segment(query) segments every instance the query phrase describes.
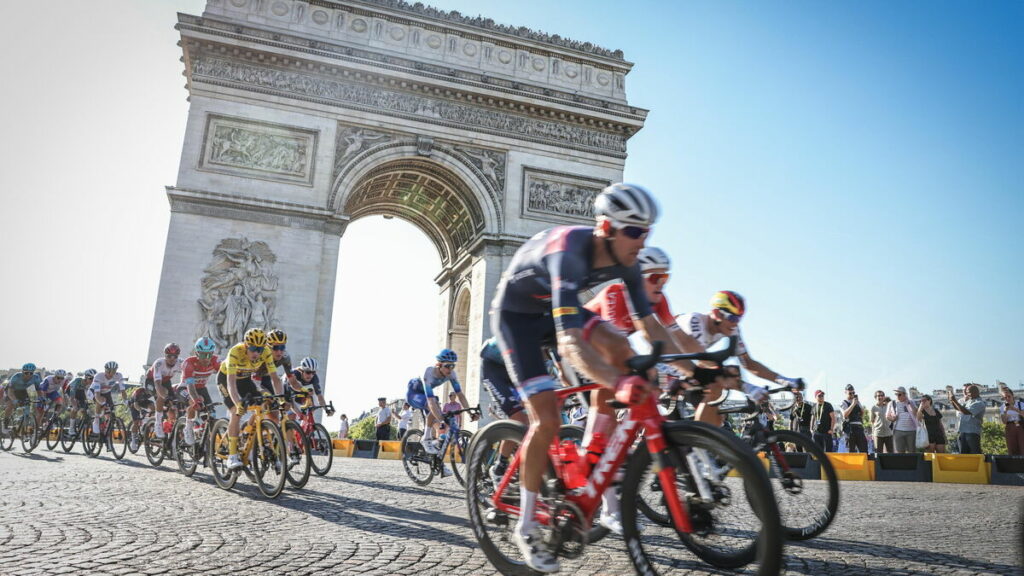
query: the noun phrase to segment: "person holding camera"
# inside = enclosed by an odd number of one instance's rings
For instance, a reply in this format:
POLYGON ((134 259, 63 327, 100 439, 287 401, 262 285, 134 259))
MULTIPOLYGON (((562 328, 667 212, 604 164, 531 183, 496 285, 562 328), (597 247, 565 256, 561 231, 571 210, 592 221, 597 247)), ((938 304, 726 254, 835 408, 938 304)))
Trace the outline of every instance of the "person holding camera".
POLYGON ((893 438, 893 434, 891 424, 886 418, 889 400, 882 390, 878 390, 874 395, 876 402, 870 409, 870 423, 874 437, 875 453, 894 453, 893 438))
POLYGON ((841 404, 841 408, 844 420, 843 425, 843 431, 847 438, 847 446, 849 452, 867 453, 867 439, 864 432, 863 419, 864 411, 854 387, 851 383, 845 386, 846 397, 841 404))
POLYGON ((1016 399, 1010 389, 1005 385, 1000 388, 1004 403, 1000 406, 1000 420, 1005 424, 1005 438, 1009 455, 1024 455, 1024 417, 1024 400, 1016 399))
POLYGON ((917 405, 908 397, 906 388, 902 387, 895 388, 896 400, 890 403, 886 416, 887 420, 894 423, 893 427, 895 451, 899 453, 916 453, 916 433, 918 425, 916 415, 917 405))
POLYGON ((922 396, 917 413, 918 421, 923 423, 926 428, 928 436, 928 445, 923 451, 933 453, 944 453, 946 441, 944 428, 942 424, 942 415, 938 410, 934 408, 931 396, 926 394, 922 396))
POLYGON ((956 410, 960 412, 959 433, 958 441, 961 454, 981 454, 981 435, 983 418, 986 410, 985 402, 980 398, 980 388, 975 384, 969 384, 965 386, 967 399, 962 403, 956 399, 952 386, 947 386, 948 400, 956 410))

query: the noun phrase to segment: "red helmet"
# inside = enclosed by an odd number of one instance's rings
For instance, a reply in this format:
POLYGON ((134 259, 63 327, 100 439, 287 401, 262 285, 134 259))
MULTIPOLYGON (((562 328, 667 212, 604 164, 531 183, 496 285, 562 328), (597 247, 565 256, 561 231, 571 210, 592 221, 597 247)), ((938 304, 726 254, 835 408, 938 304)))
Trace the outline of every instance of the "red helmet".
POLYGON ((180 355, 181 350, 179 346, 172 342, 173 343, 168 343, 165 347, 163 351, 165 355, 180 355))
POLYGON ((712 309, 719 309, 731 314, 742 316, 745 312, 745 301, 740 295, 732 291, 720 291, 713 296, 710 302, 712 309))

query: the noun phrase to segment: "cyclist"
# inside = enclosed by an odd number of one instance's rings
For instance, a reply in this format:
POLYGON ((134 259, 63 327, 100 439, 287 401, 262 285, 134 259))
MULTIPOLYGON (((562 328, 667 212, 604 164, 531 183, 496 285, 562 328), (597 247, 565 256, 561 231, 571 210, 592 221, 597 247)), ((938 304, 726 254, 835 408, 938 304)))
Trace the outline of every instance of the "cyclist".
POLYGON ((87 391, 91 385, 96 374, 96 370, 92 369, 86 369, 81 376, 76 378, 67 385, 67 392, 71 403, 74 408, 69 423, 68 429, 72 431, 76 430, 76 418, 85 418, 85 411, 87 407, 87 391))
POLYGON ((169 401, 173 399, 172 379, 176 376, 180 375, 182 364, 178 361, 181 350, 179 346, 173 342, 167 344, 163 349, 164 357, 155 360, 146 375, 145 385, 155 396, 156 400, 155 423, 154 428, 157 438, 164 438, 165 434, 163 425, 164 411, 169 401))
MULTIPOLYGON (((67 372, 62 369, 56 369, 54 373, 43 379, 38 388, 40 396, 45 399, 47 403, 53 405, 58 415, 63 409, 63 390, 67 377, 67 372)), ((39 405, 38 410, 40 415, 45 412, 46 407, 39 405)))
POLYGON ((39 388, 41 383, 41 378, 36 372, 37 368, 35 364, 30 362, 23 365, 21 371, 10 377, 7 386, 7 404, 5 408, 4 415, 5 420, 9 415, 16 404, 20 404, 29 401, 28 389, 34 389, 37 396, 40 394, 39 388))
MULTIPOLYGON (((649 387, 644 377, 626 375, 625 361, 634 355, 624 334, 579 304, 577 292, 619 278, 628 290, 630 303, 647 340, 664 340, 668 352, 678 352, 678 348, 663 326, 653 317, 644 289, 637 259, 659 211, 652 196, 640 186, 619 183, 605 188, 595 199, 596 227, 556 227, 537 234, 519 248, 501 278, 492 306, 492 331, 496 334, 507 367, 528 409, 531 425, 522 445, 521 492, 521 514, 511 536, 531 569, 550 573, 560 569, 557 560, 547 549, 535 520, 536 500, 547 464, 548 449, 562 422, 554 390, 558 386, 546 367, 542 348, 557 344, 560 354, 591 379, 616 392, 614 397, 631 405, 643 397, 649 387)), ((607 390, 595 401, 607 424, 614 422, 613 410, 603 401, 613 395, 607 390)), ((679 362, 679 368, 688 372, 695 370, 690 362, 679 362)), ((602 513, 615 515, 610 506, 605 506, 602 513)), ((719 375, 720 371, 706 370, 706 374, 719 375)))
POLYGON ((153 398, 153 393, 143 385, 135 388, 129 395, 127 403, 129 408, 131 419, 130 435, 131 449, 133 452, 138 449, 138 440, 139 428, 144 417, 143 411, 152 411, 154 407, 153 398))
MULTIPOLYGON (((463 406, 469 406, 468 401, 462 391, 455 369, 458 356, 456 352, 447 348, 438 353, 435 364, 427 367, 422 378, 414 378, 408 383, 407 400, 412 407, 421 410, 425 415, 425 423, 424 437, 422 443, 424 450, 430 454, 438 454, 440 450, 440 443, 434 438, 435 424, 444 429, 444 421, 439 402, 434 390, 446 383, 450 383, 463 406)), ((478 417, 475 413, 472 417, 475 421, 478 417)))
MULTIPOLYGON (((488 392, 492 400, 491 408, 496 417, 502 419, 509 419, 528 425, 529 419, 520 398, 517 390, 509 375, 500 351, 496 338, 492 337, 485 341, 480 353, 481 359, 481 378, 483 386, 488 392)), ((501 446, 498 460, 489 471, 496 486, 506 472, 509 460, 515 449, 515 445, 510 442, 503 442, 501 446)))
MULTIPOLYGON (((708 314, 691 313, 678 316, 679 326, 706 349, 724 337, 735 337, 737 341, 736 352, 742 366, 760 378, 791 387, 795 390, 802 389, 803 385, 801 378, 787 378, 773 371, 751 357, 740 334, 739 324, 745 312, 745 300, 735 291, 719 291, 710 299, 711 310, 708 314)), ((702 399, 697 406, 695 417, 699 421, 718 426, 722 425, 722 419, 718 412, 717 406, 709 406, 702 399)), ((767 395, 762 387, 748 384, 744 384, 743 391, 758 403, 767 395)), ((721 396, 722 388, 717 383, 708 387, 708 397, 713 399, 721 396)))
POLYGON ((116 390, 123 401, 125 394, 125 380, 122 374, 118 372, 119 364, 114 361, 109 361, 104 366, 104 372, 96 374, 87 394, 96 402, 96 412, 93 417, 92 430, 94 434, 99 434, 99 426, 100 416, 103 412, 104 406, 109 405, 113 407, 112 393, 116 390))
MULTIPOLYGON (((277 368, 278 376, 284 379, 288 379, 292 384, 292 389, 301 390, 295 383, 293 375, 292 361, 289 354, 286 353, 287 335, 282 329, 275 329, 267 332, 267 338, 268 346, 270 346, 274 364, 277 368)), ((273 390, 272 382, 265 370, 261 369, 260 376, 260 383, 263 388, 269 392, 273 390)))
POLYGON ((184 439, 187 445, 191 445, 195 442, 194 429, 191 423, 195 420, 198 411, 206 404, 213 404, 212 399, 207 389, 207 381, 211 375, 219 371, 221 363, 215 354, 216 348, 215 342, 206 336, 197 340, 194 346, 194 355, 185 359, 182 366, 182 377, 177 389, 178 396, 185 400, 191 400, 186 411, 187 424, 184 428, 184 439))
POLYGON ((318 367, 318 363, 315 358, 309 357, 305 357, 300 362, 298 366, 290 375, 290 379, 298 382, 300 389, 293 395, 296 410, 300 409, 306 398, 314 393, 320 406, 325 406, 325 411, 328 416, 333 416, 334 410, 326 405, 323 395, 319 377, 317 373, 318 367))
POLYGON ((242 403, 242 398, 259 394, 259 386, 254 380, 263 368, 270 377, 274 394, 281 394, 283 387, 275 366, 271 350, 267 346, 267 336, 263 330, 254 328, 248 330, 244 335, 243 342, 236 344, 229 350, 226 360, 221 362, 218 374, 218 385, 223 396, 225 406, 229 409, 228 444, 229 458, 227 464, 229 471, 241 468, 243 464, 238 454, 238 445, 241 415, 247 411, 242 403))

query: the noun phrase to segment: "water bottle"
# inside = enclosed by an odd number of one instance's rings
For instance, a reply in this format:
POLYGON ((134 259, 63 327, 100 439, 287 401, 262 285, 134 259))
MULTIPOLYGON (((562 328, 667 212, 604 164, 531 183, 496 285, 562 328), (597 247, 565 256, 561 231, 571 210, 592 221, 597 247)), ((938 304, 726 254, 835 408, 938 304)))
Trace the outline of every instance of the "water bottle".
POLYGON ((586 463, 588 471, 600 461, 607 443, 607 437, 602 433, 595 433, 592 437, 590 444, 587 446, 586 463))
POLYGON ((582 463, 580 459, 577 445, 569 440, 563 440, 559 445, 559 454, 563 467, 563 478, 566 489, 571 490, 585 486, 587 479, 587 474, 581 465, 582 463))
POLYGON ((165 419, 162 423, 164 434, 170 434, 172 430, 173 426, 173 423, 165 419))

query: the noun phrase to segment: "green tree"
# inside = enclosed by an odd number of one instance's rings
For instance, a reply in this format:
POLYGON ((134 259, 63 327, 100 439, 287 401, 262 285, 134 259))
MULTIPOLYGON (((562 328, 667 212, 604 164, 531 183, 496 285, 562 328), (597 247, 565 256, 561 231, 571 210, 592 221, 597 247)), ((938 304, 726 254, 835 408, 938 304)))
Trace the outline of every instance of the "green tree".
MULTIPOLYGON (((376 438, 376 416, 368 416, 351 425, 349 432, 349 438, 356 439, 372 440, 376 438)), ((391 439, 397 439, 397 430, 393 422, 391 425, 391 439)))
MULTIPOLYGON (((1008 454, 1008 449, 1006 443, 1004 431, 1006 426, 999 422, 984 421, 982 429, 981 446, 983 454, 1008 454)), ((948 446, 947 451, 952 452, 957 451, 958 441, 958 434, 950 432, 947 434, 948 446)))

